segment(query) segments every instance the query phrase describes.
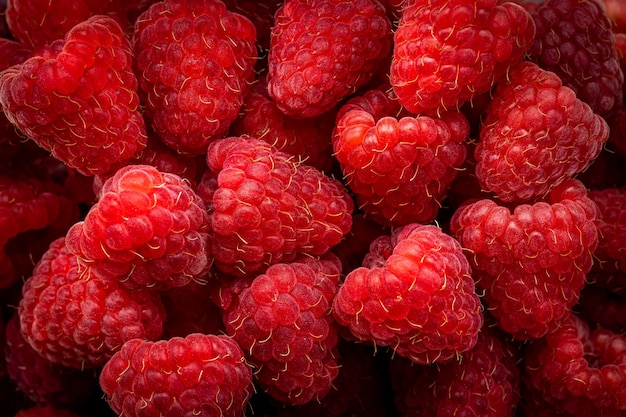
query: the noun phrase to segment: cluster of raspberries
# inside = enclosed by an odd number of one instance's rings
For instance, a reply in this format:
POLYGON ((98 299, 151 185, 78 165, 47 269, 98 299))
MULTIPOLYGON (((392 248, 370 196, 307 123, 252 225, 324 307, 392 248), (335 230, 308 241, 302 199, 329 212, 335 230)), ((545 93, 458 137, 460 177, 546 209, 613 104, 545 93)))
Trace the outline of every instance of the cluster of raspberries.
POLYGON ((0 411, 10 417, 315 417, 626 417, 626 45, 626 9, 613 0, 10 0, 0 3, 0 347, 0 411))

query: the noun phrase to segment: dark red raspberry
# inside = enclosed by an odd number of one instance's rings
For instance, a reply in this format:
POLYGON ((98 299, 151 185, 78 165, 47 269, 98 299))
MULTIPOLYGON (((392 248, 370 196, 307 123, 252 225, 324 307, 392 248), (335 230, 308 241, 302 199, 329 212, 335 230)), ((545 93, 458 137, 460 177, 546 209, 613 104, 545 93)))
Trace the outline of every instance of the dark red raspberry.
POLYGON ((421 364, 450 361, 457 355, 472 348, 476 343, 478 333, 483 323, 480 300, 475 291, 470 266, 459 243, 436 226, 412 224, 396 230, 392 236, 382 237, 374 241, 369 254, 364 261, 364 266, 356 269, 347 275, 333 303, 333 313, 338 322, 348 327, 355 338, 391 348, 399 355, 410 358, 413 362, 421 364))
POLYGON ((268 51, 270 44, 270 37, 271 29, 274 25, 274 17, 276 12, 282 3, 274 0, 224 0, 226 7, 232 11, 246 16, 254 25, 256 29, 257 39, 257 43, 261 50, 268 51))
POLYGON ((13 417, 83 417, 80 415, 73 411, 61 408, 50 406, 34 406, 20 411, 13 417))
POLYGON ((454 214, 450 223, 451 231, 465 249, 473 270, 472 274, 478 287, 484 294, 483 300, 501 328, 518 339, 538 338, 558 328, 578 299, 585 282, 585 277, 592 265, 592 255, 598 243, 598 231, 595 224, 598 214, 598 208, 588 196, 585 187, 578 180, 570 180, 557 187, 550 193, 548 201, 517 205, 513 210, 490 199, 483 199, 461 206, 454 214))
POLYGON ((626 334, 626 296, 621 296, 614 293, 593 283, 588 283, 583 289, 578 303, 572 310, 592 328, 602 328, 610 330, 616 333, 626 334))
POLYGON ((252 380, 252 370, 246 362, 240 347, 229 337, 194 333, 184 338, 176 337, 155 342, 136 339, 126 342, 122 347, 105 365, 100 375, 100 384, 112 409, 120 415, 131 417, 164 416, 214 416, 229 417, 244 416, 245 408, 253 391, 252 380))

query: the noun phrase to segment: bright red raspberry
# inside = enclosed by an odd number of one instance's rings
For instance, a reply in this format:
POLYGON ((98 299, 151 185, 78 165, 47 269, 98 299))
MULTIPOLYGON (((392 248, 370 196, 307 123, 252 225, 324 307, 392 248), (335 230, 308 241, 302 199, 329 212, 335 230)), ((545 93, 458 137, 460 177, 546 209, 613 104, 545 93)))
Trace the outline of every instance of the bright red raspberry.
POLYGON ((272 264, 291 261, 300 253, 320 256, 337 244, 351 228, 352 220, 353 202, 343 184, 308 165, 297 163, 293 157, 270 146, 267 142, 253 138, 232 137, 214 141, 209 147, 207 158, 209 170, 203 181, 206 189, 201 195, 206 203, 211 217, 212 233, 212 248, 216 266, 222 271, 235 275, 245 275, 256 271, 260 272, 272 264))
POLYGON ((209 241, 209 218, 203 202, 187 182, 177 175, 161 172, 154 167, 146 165, 127 165, 104 183, 98 202, 91 207, 84 220, 73 225, 67 233, 67 242, 69 250, 78 256, 81 264, 94 270, 101 279, 118 282, 128 288, 147 288, 160 289, 183 286, 205 273, 211 263, 209 241))
POLYGON ((461 206, 454 214, 450 223, 450 230, 466 251, 473 270, 472 274, 479 289, 484 292, 483 300, 501 328, 519 340, 538 338, 558 328, 578 299, 585 282, 585 277, 592 265, 592 256, 598 241, 598 231, 595 224, 598 214, 598 207, 588 197, 585 187, 578 180, 569 180, 550 192, 548 201, 517 205, 513 210, 490 199, 483 199, 461 206))
POLYGON ((116 282, 104 282, 91 269, 81 266, 76 256, 67 251, 65 238, 59 238, 51 244, 49 249, 35 267, 33 274, 24 284, 18 310, 22 334, 31 347, 52 362, 66 366, 81 369, 98 367, 104 364, 123 343, 131 338, 154 339, 160 337, 163 329, 164 311, 159 297, 155 292, 141 290, 129 291, 119 288, 116 282))
POLYGON ((411 224, 398 229, 390 236, 384 236, 373 241, 370 252, 361 266, 348 274, 333 303, 333 313, 340 325, 347 326, 357 340, 368 341, 392 348, 398 355, 407 357, 417 364, 441 363, 452 360, 459 353, 469 350, 476 344, 478 332, 483 323, 480 300, 475 291, 470 266, 459 243, 436 226, 411 224))
POLYGON ((225 135, 231 123, 237 116, 250 83, 254 80, 254 67, 257 56, 255 27, 247 17, 228 11, 221 0, 187 0, 181 1, 167 0, 155 3, 136 20, 134 38, 134 51, 140 88, 145 96, 145 113, 153 128, 166 145, 179 152, 197 155, 206 153, 208 144, 214 139, 225 135))
POLYGON ((499 85, 489 106, 476 150, 476 174, 483 188, 493 192, 504 202, 528 202, 545 196, 555 187, 586 169, 599 154, 609 135, 608 124, 585 103, 579 99, 570 88, 563 86, 558 76, 530 62, 524 62, 510 71, 508 83, 499 85))
POLYGON ((413 113, 439 114, 449 110, 458 110, 463 103, 469 101, 478 94, 489 91, 495 82, 502 80, 511 68, 521 62, 535 35, 535 26, 529 13, 522 6, 509 2, 500 3, 496 0, 426 0, 407 2, 394 35, 393 59, 390 70, 391 83, 400 103, 413 113))
POLYGON ((381 90, 371 90, 353 99, 340 108, 332 138, 335 157, 339 162, 347 185, 355 193, 358 206, 369 216, 383 225, 400 226, 412 223, 430 223, 436 218, 448 188, 466 157, 466 139, 469 134, 469 125, 465 116, 457 112, 444 113, 441 117, 417 116, 397 116, 400 110, 398 103, 381 90))
POLYGON ((174 416, 216 416, 227 417, 244 416, 245 408, 253 391, 252 380, 252 370, 246 362, 241 349, 231 338, 221 335, 208 335, 193 333, 184 338, 176 337, 155 342, 136 339, 126 342, 121 348, 105 365, 100 375, 100 384, 112 409, 120 415, 131 417, 174 416))
POLYGON ((265 273, 258 276, 238 296, 236 302, 225 311, 224 320, 227 331, 248 355, 249 360, 255 368, 255 377, 262 389, 277 400, 298 405, 321 399, 328 393, 338 373, 338 355, 336 349, 338 338, 336 325, 330 313, 332 303, 339 285, 341 266, 337 256, 328 255, 320 259, 302 257, 291 263, 281 263, 270 266, 265 273))
POLYGON ((378 1, 370 0, 345 1, 341 0, 289 0, 277 11, 271 35, 268 59, 268 93, 284 113, 295 118, 310 118, 325 113, 370 80, 391 51, 392 39, 392 26, 385 9, 378 1))

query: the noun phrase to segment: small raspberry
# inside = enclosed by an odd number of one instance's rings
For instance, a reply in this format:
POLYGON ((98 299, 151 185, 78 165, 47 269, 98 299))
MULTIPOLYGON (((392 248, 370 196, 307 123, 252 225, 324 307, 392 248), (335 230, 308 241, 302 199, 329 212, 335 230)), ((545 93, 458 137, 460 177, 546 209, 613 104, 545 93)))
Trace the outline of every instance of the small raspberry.
POLYGON ((230 337, 193 333, 184 338, 176 337, 155 342, 134 339, 125 343, 120 350, 105 364, 100 376, 100 384, 112 409, 120 415, 131 417, 164 416, 200 416, 243 417, 246 405, 252 393, 252 372, 239 347, 230 337))

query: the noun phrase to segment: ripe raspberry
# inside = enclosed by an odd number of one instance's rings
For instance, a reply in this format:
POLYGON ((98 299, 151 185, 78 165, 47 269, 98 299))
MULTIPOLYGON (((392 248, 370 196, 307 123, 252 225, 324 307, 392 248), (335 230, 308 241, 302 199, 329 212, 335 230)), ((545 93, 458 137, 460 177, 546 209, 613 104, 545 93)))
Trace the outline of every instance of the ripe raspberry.
POLYGON ((209 220, 202 200, 183 179, 174 174, 160 172, 154 167, 146 165, 129 165, 117 171, 103 186, 99 201, 91 207, 84 220, 75 224, 67 233, 67 244, 70 251, 78 256, 80 264, 93 269, 102 280, 114 281, 127 288, 147 288, 160 289, 183 286, 204 274, 210 265, 208 236, 209 220))
POLYGON ((83 417, 73 411, 55 407, 50 406, 33 406, 33 407, 22 410, 17 413, 14 417, 83 417))
POLYGON ((424 116, 397 117, 399 110, 398 103, 381 90, 371 90, 349 101, 340 108, 333 134, 333 144, 335 155, 340 164, 346 183, 355 194, 359 208, 379 223, 391 226, 400 226, 412 223, 430 223, 435 219, 450 183, 455 177, 466 156, 465 140, 469 134, 469 125, 462 113, 452 112, 446 113, 439 118, 424 116))
POLYGON ((412 224, 396 230, 393 235, 380 238, 372 242, 372 247, 362 266, 348 274, 333 303, 333 313, 339 324, 347 326, 356 338, 363 341, 369 340, 379 345, 392 347, 398 355, 407 357, 419 364, 450 361, 457 355, 472 348, 476 343, 478 332, 482 325, 481 305, 472 280, 470 267, 458 242, 435 226, 412 224))
POLYGON ((228 11, 221 0, 187 0, 181 1, 167 0, 155 3, 136 20, 134 38, 134 51, 140 88, 145 95, 146 115, 155 131, 166 145, 179 152, 197 155, 206 153, 207 145, 214 139, 225 135, 231 123, 236 118, 249 84, 254 78, 254 65, 258 54, 255 46, 256 32, 253 24, 244 16, 228 11))
POLYGON ((527 202, 546 195, 555 187, 587 168, 592 160, 598 156, 609 135, 608 125, 602 118, 594 113, 589 106, 577 98, 571 89, 564 87, 556 74, 543 70, 533 63, 525 62, 510 71, 508 84, 499 85, 490 104, 475 152, 476 162, 476 174, 483 188, 493 192, 504 202, 527 202))
POLYGON ((25 340, 39 353, 52 362, 66 366, 81 369, 102 366, 124 342, 132 338, 156 339, 162 334, 164 313, 160 299, 156 293, 145 291, 127 291, 119 288, 115 282, 106 282, 100 279, 89 269, 80 266, 76 256, 70 253, 65 245, 65 238, 59 238, 51 244, 49 249, 36 266, 32 276, 24 284, 18 310, 21 329, 25 340))
POLYGON ((263 270, 272 264, 291 261, 300 253, 320 256, 337 244, 350 229, 353 202, 342 184, 308 165, 296 163, 290 155, 278 151, 262 140, 251 138, 231 137, 214 141, 209 147, 207 158, 209 170, 203 181, 206 189, 202 194, 211 215, 213 253, 217 267, 224 272, 239 276, 263 270))
POLYGON ((458 110, 463 103, 469 101, 478 94, 489 91, 494 83, 505 77, 509 70, 521 62, 534 37, 535 29, 531 16, 519 5, 508 2, 500 3, 496 0, 429 0, 407 2, 394 35, 393 59, 390 70, 391 83, 400 103, 413 113, 439 114, 448 110, 458 110))
POLYGON ((100 376, 100 384, 112 409, 118 414, 130 417, 169 416, 179 415, 192 416, 219 416, 226 417, 243 416, 246 405, 252 393, 252 370, 246 362, 239 346, 228 336, 207 335, 195 333, 184 338, 176 337, 155 342, 134 339, 125 343, 122 347, 105 365, 100 376))
POLYGON ((572 89, 578 98, 589 105, 594 112, 602 116, 608 116, 614 107, 622 104, 624 77, 618 58, 612 26, 601 0, 544 0, 532 14, 536 27, 536 36, 529 51, 530 59, 544 69, 555 73, 560 77, 564 85, 572 89))
POLYGON ((378 1, 370 0, 345 1, 339 0, 292 0, 286 2, 276 13, 270 41, 268 60, 268 92, 282 112, 294 118, 308 118, 317 116, 328 111, 371 79, 390 52, 392 43, 392 27, 385 9, 378 1))
POLYGON ((323 398, 330 390, 339 368, 336 347, 338 340, 337 330, 330 309, 339 284, 341 269, 340 261, 332 254, 320 259, 302 257, 291 263, 281 263, 270 266, 265 273, 258 276, 239 295, 236 302, 223 314, 226 330, 248 355, 248 359, 255 368, 255 377, 262 389, 275 399, 291 404, 299 405, 323 398))
POLYGON ((569 180, 551 191, 548 201, 517 205, 513 210, 488 199, 479 200, 460 207, 454 214, 450 223, 451 232, 466 250, 477 286, 485 293, 483 299, 501 328, 516 338, 522 340, 540 337, 558 328, 578 299, 592 264, 592 255, 598 243, 598 233, 595 223, 598 213, 597 206, 587 196, 587 191, 578 180, 569 180))
POLYGON ((524 360, 522 402, 523 415, 544 417, 553 416, 581 417, 602 416, 623 416, 626 412, 626 337, 604 329, 591 331, 585 323, 571 314, 556 331, 530 343, 525 352, 524 360))
POLYGON ((583 289, 578 303, 573 309, 575 313, 593 328, 602 328, 610 330, 616 333, 626 334, 626 298, 611 292, 593 283, 588 283, 583 289))
POLYGON ((268 51, 270 44, 270 39, 271 29, 274 25, 274 15, 282 3, 274 0, 224 0, 226 7, 232 11, 246 16, 255 26, 257 37, 257 43, 262 51, 268 51))
POLYGON ((109 17, 98 15, 74 26, 63 39, 41 48, 22 64, 11 67, 0 74, 0 102, 8 119, 27 136, 65 163, 86 175, 92 175, 106 172, 127 162, 134 153, 145 146, 145 123, 139 111, 139 99, 137 93, 137 81, 131 67, 130 45, 118 23, 109 17))

